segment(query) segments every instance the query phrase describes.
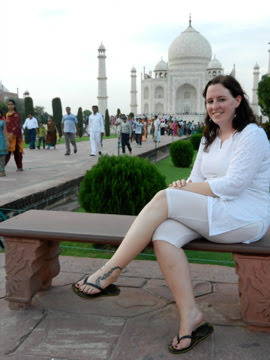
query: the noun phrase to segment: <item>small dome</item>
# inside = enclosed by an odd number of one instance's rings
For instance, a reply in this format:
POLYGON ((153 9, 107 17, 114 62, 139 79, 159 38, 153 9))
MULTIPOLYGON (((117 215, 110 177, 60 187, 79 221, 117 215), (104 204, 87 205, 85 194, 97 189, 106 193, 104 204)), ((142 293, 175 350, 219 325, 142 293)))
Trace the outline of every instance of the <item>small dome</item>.
POLYGON ((191 63, 195 60, 196 63, 199 60, 204 63, 210 61, 212 54, 211 46, 205 37, 204 37, 196 30, 190 24, 187 29, 178 36, 172 43, 169 48, 169 64, 181 64, 184 59, 185 64, 187 62, 191 63))
POLYGON ((136 68, 134 67, 132 67, 131 72, 136 72, 136 68))
POLYGON ((29 96, 30 94, 28 90, 25 90, 24 94, 22 95, 26 96, 29 96))
POLYGON ((154 71, 168 71, 168 64, 162 59, 161 59, 156 66, 154 71))
POLYGON ((207 67, 207 69, 222 69, 222 66, 219 60, 214 56, 214 57, 209 63, 207 67))
POLYGON ((257 62, 254 67, 254 70, 259 70, 260 67, 259 66, 257 62))
POLYGON ((102 44, 104 43, 101 43, 98 49, 98 50, 102 50, 105 51, 106 50, 104 45, 102 44))

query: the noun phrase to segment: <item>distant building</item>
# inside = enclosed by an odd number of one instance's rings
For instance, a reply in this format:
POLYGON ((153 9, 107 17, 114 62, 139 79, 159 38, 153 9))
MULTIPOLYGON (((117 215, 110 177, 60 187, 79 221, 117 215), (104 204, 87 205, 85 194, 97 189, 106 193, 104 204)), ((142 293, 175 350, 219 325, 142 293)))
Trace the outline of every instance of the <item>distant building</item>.
POLYGON ((5 102, 10 98, 18 99, 19 98, 18 93, 10 92, 2 83, 1 81, 0 83, 0 102, 5 102))

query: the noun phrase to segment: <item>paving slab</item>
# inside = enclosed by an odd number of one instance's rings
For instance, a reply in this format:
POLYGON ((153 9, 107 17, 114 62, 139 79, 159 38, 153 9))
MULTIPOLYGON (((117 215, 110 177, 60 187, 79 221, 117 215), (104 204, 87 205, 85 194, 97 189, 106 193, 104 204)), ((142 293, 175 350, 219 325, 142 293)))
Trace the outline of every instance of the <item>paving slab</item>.
POLYGON ((35 356, 38 359, 49 354, 51 358, 82 360, 107 360, 109 357, 126 321, 120 318, 108 318, 103 316, 89 315, 84 313, 83 311, 75 316, 73 314, 54 311, 49 311, 47 317, 36 327, 31 336, 25 340, 18 351, 24 354, 35 356))
MULTIPOLYGON (((152 279, 148 280, 144 288, 146 289, 152 294, 163 297, 169 301, 174 303, 174 299, 171 292, 166 283, 165 280, 152 279)), ((211 283, 207 281, 198 281, 194 280, 192 283, 193 287, 193 291, 196 298, 197 297, 209 294, 213 291, 213 287, 211 283)))
MULTIPOLYGON (((121 336, 110 360, 158 360, 165 359, 167 360, 176 359, 176 355, 168 352, 167 347, 168 344, 177 333, 178 329, 178 316, 174 306, 170 305, 164 309, 151 314, 148 314, 128 320, 121 336)), ((212 340, 210 338, 197 347, 190 353, 186 355, 181 355, 181 359, 195 359, 202 360, 211 359, 212 345, 212 340)))
POLYGON ((48 291, 44 291, 39 293, 34 297, 33 302, 36 306, 52 310, 57 310, 75 314, 79 313, 108 316, 131 317, 137 316, 142 313, 154 311, 165 306, 167 301, 158 297, 154 296, 145 290, 136 288, 121 288, 121 292, 119 296, 110 296, 88 299, 82 298, 73 293, 70 285, 66 286, 53 288, 48 291))
POLYGON ((29 336, 37 325, 46 317, 46 313, 41 309, 34 308, 29 311, 25 310, 19 311, 13 311, 8 309, 7 303, 4 299, 0 299, 0 359, 2 360, 3 356, 16 351, 17 347, 19 347, 24 338, 29 336))

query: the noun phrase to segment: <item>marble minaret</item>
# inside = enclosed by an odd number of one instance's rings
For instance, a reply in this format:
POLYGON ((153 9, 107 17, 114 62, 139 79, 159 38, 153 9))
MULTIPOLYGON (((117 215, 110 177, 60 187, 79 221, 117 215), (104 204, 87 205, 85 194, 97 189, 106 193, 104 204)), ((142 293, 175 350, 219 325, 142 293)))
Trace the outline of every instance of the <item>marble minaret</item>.
POLYGON ((252 97, 252 101, 251 105, 254 113, 255 115, 259 115, 258 97, 257 92, 259 80, 260 72, 259 68, 260 69, 258 64, 256 63, 253 69, 253 82, 252 97))
POLYGON ((97 95, 99 111, 102 115, 104 115, 107 108, 107 98, 108 100, 107 91, 107 87, 106 66, 106 61, 105 63, 106 57, 106 50, 102 42, 98 50, 98 97, 97 95))
POLYGON ((136 81, 137 77, 136 73, 136 69, 133 67, 131 70, 131 90, 130 92, 131 96, 130 111, 136 115, 137 113, 137 86, 136 81))

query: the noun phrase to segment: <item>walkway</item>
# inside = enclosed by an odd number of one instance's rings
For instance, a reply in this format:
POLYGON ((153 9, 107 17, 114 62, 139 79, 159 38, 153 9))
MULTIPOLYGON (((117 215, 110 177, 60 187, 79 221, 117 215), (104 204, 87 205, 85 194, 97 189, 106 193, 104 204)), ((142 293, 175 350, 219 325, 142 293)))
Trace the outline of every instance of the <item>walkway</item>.
MULTIPOLYGON (((4 254, 0 254, 0 360, 23 360, 173 360, 178 357, 167 352, 167 344, 177 331, 177 315, 172 298, 159 270, 157 262, 151 261, 134 261, 128 266, 118 282, 121 288, 121 294, 117 297, 112 297, 87 300, 78 297, 71 291, 70 284, 88 271, 92 272, 106 260, 71 257, 60 257, 61 272, 55 279, 51 290, 37 294, 34 299, 32 309, 17 312, 9 310, 4 299, 4 254)), ((269 334, 251 332, 245 329, 240 318, 237 279, 233 268, 195 264, 191 264, 194 290, 200 307, 205 313, 206 320, 214 324, 215 331, 213 335, 190 352, 180 356, 182 360, 240 360, 269 360, 269 334)))
MULTIPOLYGON (((99 157, 89 157, 89 141, 82 141, 77 144, 79 153, 68 156, 64 156, 65 148, 63 144, 57 146, 57 150, 32 150, 26 149, 23 161, 25 171, 20 173, 16 172, 16 166, 12 157, 6 169, 7 176, 0 179, 0 208, 11 202, 24 197, 56 186, 78 177, 83 176, 87 170, 91 168, 97 161, 99 157)), ((102 151, 111 155, 117 154, 117 138, 104 140, 104 147, 102 151)), ((155 148, 152 140, 148 140, 142 147, 137 147, 134 142, 132 145, 134 156, 155 148)), ((171 142, 173 138, 168 136, 162 136, 160 145, 164 145, 171 142)))

